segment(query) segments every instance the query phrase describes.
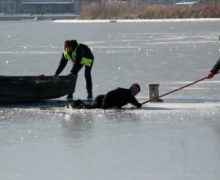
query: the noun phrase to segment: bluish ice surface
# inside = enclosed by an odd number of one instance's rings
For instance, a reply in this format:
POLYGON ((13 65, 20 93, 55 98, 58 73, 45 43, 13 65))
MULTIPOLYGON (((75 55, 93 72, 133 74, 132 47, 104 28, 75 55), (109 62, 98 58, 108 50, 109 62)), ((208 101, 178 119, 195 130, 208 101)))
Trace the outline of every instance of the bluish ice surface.
MULTIPOLYGON (((79 110, 51 101, 47 103, 42 103, 23 105, 0 105, 0 179, 5 180, 61 180, 86 180, 90 179, 99 180, 219 180, 220 174, 220 78, 218 74, 214 79, 204 81, 164 97, 164 103, 146 103, 142 109, 131 109, 130 106, 120 110, 79 110)), ((153 83, 160 83, 160 94, 165 93, 206 76, 209 70, 219 58, 219 37, 220 21, 165 22, 95 23, 56 23, 49 21, 0 21, 0 75, 53 75, 58 65, 65 39, 76 39, 89 45, 93 50, 95 57, 95 63, 92 71, 95 97, 117 87, 129 87, 134 81, 141 85, 142 91, 137 97, 140 103, 148 99, 148 84, 153 83)), ((74 98, 86 98, 84 74, 83 69, 79 74, 76 90, 74 98)), ((68 74, 71 67, 70 62, 62 74, 68 74)), ((65 96, 59 100, 65 100, 65 96)))

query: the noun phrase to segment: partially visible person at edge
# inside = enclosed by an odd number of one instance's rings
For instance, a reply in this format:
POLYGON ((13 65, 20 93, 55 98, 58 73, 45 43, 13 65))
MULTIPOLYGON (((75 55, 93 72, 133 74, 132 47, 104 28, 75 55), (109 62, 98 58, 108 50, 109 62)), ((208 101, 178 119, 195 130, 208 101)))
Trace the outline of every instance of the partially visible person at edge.
POLYGON ((122 88, 118 88, 108 92, 106 95, 100 95, 96 97, 93 104, 91 105, 90 103, 89 105, 85 104, 82 100, 77 100, 75 106, 73 107, 86 108, 100 108, 107 109, 116 108, 120 108, 130 103, 131 104, 139 108, 143 107, 142 106, 142 104, 138 102, 136 98, 135 97, 140 91, 140 85, 135 83, 128 89, 122 88))
POLYGON ((209 70, 208 77, 209 79, 214 77, 216 73, 220 70, 220 57, 219 59, 210 71, 209 70))
MULTIPOLYGON (((58 76, 63 70, 65 67, 68 61, 69 61, 73 62, 73 66, 71 70, 69 75, 77 75, 80 70, 84 65, 85 67, 85 71, 86 87, 88 95, 87 97, 88 99, 92 99, 93 98, 92 87, 92 81, 91 72, 93 64, 94 58, 93 53, 92 53, 90 48, 87 45, 79 43, 75 40, 66 40, 64 44, 64 50, 58 67, 56 71, 54 76, 58 76)), ((71 92, 71 93, 67 95, 67 99, 70 100, 73 98, 73 92, 71 92)))

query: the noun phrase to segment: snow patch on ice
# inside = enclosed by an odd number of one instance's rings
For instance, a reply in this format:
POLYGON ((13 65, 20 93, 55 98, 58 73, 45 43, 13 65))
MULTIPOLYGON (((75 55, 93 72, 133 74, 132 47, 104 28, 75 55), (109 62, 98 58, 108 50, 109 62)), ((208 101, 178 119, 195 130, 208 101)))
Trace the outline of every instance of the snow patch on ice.
MULTIPOLYGON (((199 22, 216 21, 220 21, 220 18, 192 18, 188 19, 118 19, 113 22, 122 23, 135 23, 152 22, 157 22, 155 23, 162 22, 160 23, 167 22, 199 22)), ((107 19, 101 20, 100 19, 96 20, 80 20, 74 19, 76 20, 55 20, 52 22, 59 23, 112 23, 112 21, 111 19, 107 19)))

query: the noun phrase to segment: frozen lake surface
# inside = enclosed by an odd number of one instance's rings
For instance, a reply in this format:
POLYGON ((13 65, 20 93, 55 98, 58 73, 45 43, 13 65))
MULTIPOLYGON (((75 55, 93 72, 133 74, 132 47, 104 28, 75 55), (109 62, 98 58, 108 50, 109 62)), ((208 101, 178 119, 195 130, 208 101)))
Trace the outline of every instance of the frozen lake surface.
MULTIPOLYGON (((129 106, 121 110, 82 110, 72 109, 59 101, 64 101, 65 97, 55 101, 24 105, 0 105, 0 179, 5 180, 61 180, 86 180, 90 179, 99 180, 219 180, 220 173, 220 76, 217 75, 214 79, 203 81, 195 85, 164 97, 164 103, 146 103, 142 109, 133 109, 129 106)), ((1 75, 53 75, 58 65, 65 39, 76 39, 89 45, 93 50, 95 57, 95 63, 92 71, 95 96, 106 92, 117 87, 129 87, 134 81, 141 85, 142 90, 137 99, 142 102, 148 99, 148 84, 153 83, 160 83, 160 93, 165 93, 179 87, 206 76, 209 70, 219 58, 219 37, 220 21, 149 22, 109 23, 57 23, 49 21, 26 21, 6 22, 0 21, 0 67, 1 75)), ((74 98, 86 98, 85 82, 82 71, 80 71, 74 98)), ((71 67, 70 62, 62 74, 68 74, 71 67)))

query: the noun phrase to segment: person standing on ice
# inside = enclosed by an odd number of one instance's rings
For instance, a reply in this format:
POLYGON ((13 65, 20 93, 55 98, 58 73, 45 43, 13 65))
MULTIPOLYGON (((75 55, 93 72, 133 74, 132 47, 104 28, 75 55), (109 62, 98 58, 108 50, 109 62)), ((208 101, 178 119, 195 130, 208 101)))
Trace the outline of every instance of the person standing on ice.
POLYGON ((216 73, 220 70, 220 57, 219 59, 210 71, 209 70, 208 77, 209 79, 214 77, 216 73))
MULTIPOLYGON (((75 40, 66 40, 64 44, 64 50, 58 67, 56 71, 54 76, 58 76, 63 70, 65 67, 68 61, 69 61, 73 62, 73 66, 71 70, 69 75, 77 75, 80 70, 84 65, 85 67, 85 71, 86 87, 88 95, 87 97, 88 99, 92 99, 93 98, 92 89, 92 81, 91 72, 93 64, 94 58, 93 54, 91 50, 87 45, 79 43, 75 40)), ((67 95, 67 99, 69 100, 73 99, 73 92, 67 95)))

